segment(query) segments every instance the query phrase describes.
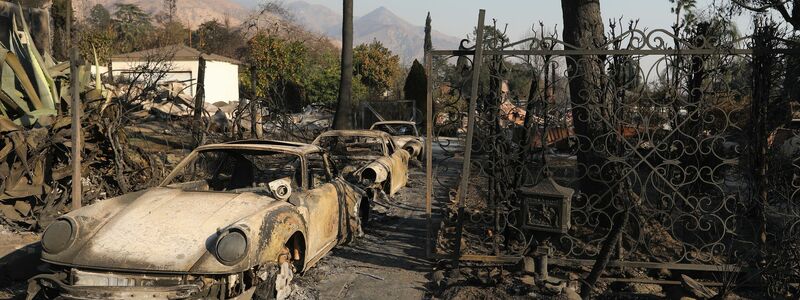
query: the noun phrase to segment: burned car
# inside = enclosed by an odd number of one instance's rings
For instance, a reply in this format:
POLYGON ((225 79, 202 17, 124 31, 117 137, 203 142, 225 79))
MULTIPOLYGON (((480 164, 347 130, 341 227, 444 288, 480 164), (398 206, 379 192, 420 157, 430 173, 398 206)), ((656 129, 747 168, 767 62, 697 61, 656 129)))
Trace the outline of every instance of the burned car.
POLYGON ((296 272, 302 272, 312 266, 336 245, 348 242, 361 234, 359 215, 365 192, 337 176, 327 153, 319 147, 306 144, 270 141, 241 141, 198 147, 173 170, 159 186, 99 202, 64 215, 47 227, 42 237, 42 260, 52 265, 52 273, 35 277, 30 281, 29 296, 86 299, 156 298, 161 299, 280 299, 287 296, 289 283, 296 272))
POLYGON ((410 121, 383 121, 374 123, 371 127, 371 130, 379 130, 390 134, 396 144, 410 153, 412 158, 421 159, 424 152, 424 139, 420 135, 415 123, 410 121))
MULTIPOLYGON (((330 155, 335 164, 340 168, 345 179, 357 184, 369 193, 376 190, 392 196, 408 183, 408 164, 410 156, 409 152, 397 146, 391 136, 387 133, 375 130, 332 130, 323 133, 314 140, 313 144, 324 148, 330 155)), ((375 196, 374 192, 370 197, 375 196)))

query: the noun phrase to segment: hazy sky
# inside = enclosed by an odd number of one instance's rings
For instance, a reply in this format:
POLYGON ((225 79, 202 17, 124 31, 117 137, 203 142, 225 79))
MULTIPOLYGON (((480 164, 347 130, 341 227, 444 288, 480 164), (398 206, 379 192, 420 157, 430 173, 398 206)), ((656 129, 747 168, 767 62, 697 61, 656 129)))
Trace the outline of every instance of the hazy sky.
MULTIPOLYGON (((431 12, 434 29, 453 36, 462 37, 476 26, 478 9, 487 9, 487 24, 494 18, 498 20, 498 28, 507 23, 509 36, 513 40, 522 38, 534 23, 543 22, 551 28, 558 24, 558 32, 561 32, 562 15, 560 1, 556 0, 395 0, 355 0, 354 11, 356 16, 363 15, 380 6, 384 6, 415 25, 423 25, 427 10, 431 12)), ((671 3, 667 0, 602 0, 601 4, 602 16, 606 21, 611 18, 628 20, 639 18, 639 28, 670 28, 674 21, 674 15, 670 14, 671 3)), ((335 10, 341 12, 342 8, 342 0, 303 0, 311 3, 322 4, 335 10)), ((749 33, 751 29, 747 17, 742 17, 738 21, 741 33, 749 33)), ((714 0, 698 0, 698 8, 708 7, 714 0)))

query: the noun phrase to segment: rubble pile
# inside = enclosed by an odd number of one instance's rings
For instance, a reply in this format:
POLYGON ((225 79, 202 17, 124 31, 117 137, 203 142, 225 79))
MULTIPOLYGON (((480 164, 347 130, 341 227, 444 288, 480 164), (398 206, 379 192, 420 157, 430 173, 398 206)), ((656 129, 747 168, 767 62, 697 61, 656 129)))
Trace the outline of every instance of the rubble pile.
MULTIPOLYGON (((187 152, 192 142, 186 139, 189 121, 161 122, 158 109, 141 107, 125 107, 114 100, 107 107, 103 97, 91 98, 96 89, 84 95, 86 113, 81 121, 82 127, 82 180, 84 204, 155 185, 164 177, 169 165, 176 164, 187 152), (130 113, 127 121, 120 123, 116 116, 121 110, 130 113), (170 136, 174 138, 171 145, 162 145, 170 136), (141 137, 158 138, 162 140, 146 140, 141 137)), ((28 231, 39 231, 54 218, 67 211, 70 201, 69 197, 72 178, 70 163, 72 146, 71 121, 70 116, 55 116, 37 121, 33 126, 18 125, 5 116, 0 116, 0 190, 0 224, 13 229, 28 231)))
POLYGON ((71 175, 68 163, 70 146, 69 141, 70 128, 69 119, 61 119, 51 126, 27 129, 13 123, 6 117, 0 115, 0 178, 5 179, 0 182, 0 223, 26 229, 35 229, 36 220, 35 216, 41 216, 44 211, 48 211, 65 202, 62 198, 65 184, 64 179, 71 175))

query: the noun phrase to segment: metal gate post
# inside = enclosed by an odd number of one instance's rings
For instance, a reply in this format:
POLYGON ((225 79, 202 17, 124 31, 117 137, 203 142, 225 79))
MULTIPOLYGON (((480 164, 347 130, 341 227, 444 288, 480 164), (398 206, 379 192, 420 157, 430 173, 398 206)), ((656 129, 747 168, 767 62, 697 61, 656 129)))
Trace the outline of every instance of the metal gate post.
POLYGON ((433 83, 432 74, 432 45, 429 43, 431 34, 430 19, 430 12, 428 14, 425 31, 426 38, 424 58, 426 81, 426 134, 425 145, 426 157, 425 161, 426 173, 426 192, 425 196, 426 204, 427 227, 426 236, 426 256, 432 259, 432 232, 433 228, 432 223, 432 198, 433 188, 432 157, 433 105, 432 88, 433 83))
POLYGON ((469 180, 472 146, 474 131, 474 126, 476 115, 476 102, 478 95, 480 72, 483 61, 483 42, 484 32, 485 10, 481 9, 479 14, 475 46, 475 52, 473 61, 472 82, 468 114, 467 134, 465 144, 465 152, 461 175, 461 180, 458 192, 458 222, 456 232, 456 239, 455 244, 456 250, 454 254, 454 264, 457 265, 461 254, 461 241, 463 234, 463 225, 465 202, 469 180))

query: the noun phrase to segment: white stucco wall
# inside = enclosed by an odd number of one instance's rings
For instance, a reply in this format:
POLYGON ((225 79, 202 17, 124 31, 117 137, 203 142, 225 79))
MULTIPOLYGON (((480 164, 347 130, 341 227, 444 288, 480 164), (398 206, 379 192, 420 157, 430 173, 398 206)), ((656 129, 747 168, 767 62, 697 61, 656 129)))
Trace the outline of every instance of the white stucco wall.
MULTIPOLYGON (((239 101, 238 65, 225 62, 215 61, 206 61, 206 68, 205 90, 206 92, 205 101, 211 103, 222 101, 239 101)), ((170 63, 169 71, 161 81, 163 82, 172 81, 181 81, 187 85, 192 85, 184 92, 193 97, 195 95, 199 62, 195 61, 174 61, 170 63)), ((146 64, 142 61, 112 61, 113 76, 124 76, 139 65, 146 64)))
POLYGON ((239 82, 238 65, 225 62, 215 61, 208 61, 206 64, 206 69, 205 88, 206 94, 205 98, 206 102, 212 103, 220 101, 239 101, 239 82))

